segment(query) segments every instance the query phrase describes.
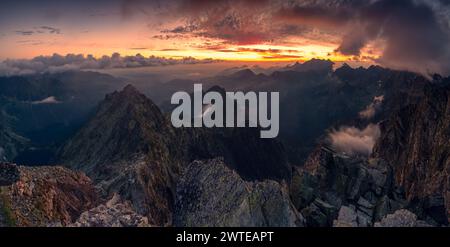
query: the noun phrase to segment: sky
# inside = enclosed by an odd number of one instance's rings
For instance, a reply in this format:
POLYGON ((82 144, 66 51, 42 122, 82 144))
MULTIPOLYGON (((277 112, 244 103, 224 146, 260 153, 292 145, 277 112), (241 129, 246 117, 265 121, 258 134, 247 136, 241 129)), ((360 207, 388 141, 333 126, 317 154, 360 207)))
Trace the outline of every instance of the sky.
POLYGON ((95 63, 96 68, 112 64, 139 66, 150 64, 170 64, 182 59, 190 63, 205 63, 216 60, 272 62, 281 61, 304 61, 314 58, 329 59, 336 62, 348 61, 358 64, 378 64, 389 67, 428 73, 449 74, 450 70, 450 20, 450 3, 446 0, 262 0, 148 0, 129 0, 69 1, 65 0, 17 1, 1 0, 0 5, 0 60, 10 60, 6 66, 17 66, 17 60, 45 56, 45 64, 51 64, 57 61, 83 61, 83 66, 88 67, 95 63), (67 54, 82 54, 82 57, 67 56, 67 54))

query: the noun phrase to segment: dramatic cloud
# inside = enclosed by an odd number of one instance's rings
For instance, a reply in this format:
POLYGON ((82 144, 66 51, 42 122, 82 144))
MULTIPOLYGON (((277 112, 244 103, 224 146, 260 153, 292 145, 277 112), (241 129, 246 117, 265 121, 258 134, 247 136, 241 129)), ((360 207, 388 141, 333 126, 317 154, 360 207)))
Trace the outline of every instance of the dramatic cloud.
POLYGON ((0 76, 7 76, 40 73, 56 73, 71 70, 94 69, 125 68, 129 68, 153 66, 160 66, 182 64, 188 64, 209 63, 214 62, 217 60, 207 59, 201 60, 189 57, 178 59, 151 56, 145 57, 139 54, 132 56, 122 56, 115 52, 112 56, 104 56, 100 58, 96 58, 91 55, 85 56, 81 54, 69 54, 65 56, 57 54, 50 56, 39 56, 29 60, 27 59, 8 59, 0 63, 0 76))
POLYGON ((354 127, 342 127, 338 130, 335 130, 329 133, 329 139, 332 146, 336 151, 344 153, 348 155, 361 155, 368 156, 371 154, 376 141, 380 137, 380 132, 379 125, 371 124, 362 130, 354 127))
POLYGON ((377 39, 385 41, 385 47, 382 55, 377 62, 392 67, 403 69, 408 69, 425 73, 429 72, 450 73, 450 66, 447 60, 450 58, 449 47, 449 39, 448 26, 442 24, 431 7, 424 2, 417 1, 401 0, 391 1, 385 0, 375 1, 375 2, 360 9, 360 15, 353 21, 357 23, 352 26, 352 30, 345 35, 342 44, 337 50, 345 54, 350 54, 359 55, 360 50, 370 41, 377 39))
MULTIPOLYGON (((70 53, 67 47, 72 46, 78 51, 85 49, 94 54, 109 52, 112 48, 120 50, 126 47, 152 47, 159 56, 176 56, 174 52, 160 52, 167 48, 179 49, 180 53, 201 57, 211 51, 213 57, 228 59, 284 59, 288 60, 309 59, 316 57, 338 61, 347 60, 366 64, 375 63, 388 67, 411 70, 427 74, 436 72, 446 75, 450 73, 450 3, 444 0, 247 0, 123 0, 112 4, 102 1, 93 3, 84 1, 73 5, 65 3, 55 9, 57 17, 51 17, 43 21, 36 16, 24 14, 25 7, 33 14, 37 5, 44 5, 49 3, 36 3, 23 6, 15 1, 2 7, 2 28, 9 36, 3 52, 4 56, 14 56, 15 52, 11 47, 25 46, 35 53, 40 49, 64 53, 70 53), (255 51, 238 51, 237 47, 298 49, 302 52, 286 53, 262 54, 255 51), (20 38, 33 36, 33 40, 39 40, 39 47, 32 48, 28 43, 19 43, 20 38), (89 35, 82 34, 88 26, 90 30, 89 35), (27 26, 21 22, 26 19, 27 26)), ((24 56, 18 51, 17 57, 24 56)))
POLYGON ((336 51, 345 55, 360 56, 362 49, 372 42, 379 41, 384 45, 381 56, 375 61, 386 66, 402 69, 407 69, 424 73, 436 72, 446 74, 450 73, 450 66, 448 62, 450 58, 448 8, 446 1, 406 0, 387 0, 363 1, 334 1, 327 5, 322 1, 302 1, 314 3, 310 4, 284 8, 280 10, 277 16, 282 19, 301 25, 328 30, 333 29, 339 33, 342 41, 336 51), (442 9, 447 9, 444 15, 442 9))
POLYGON ((172 13, 180 13, 187 23, 183 26, 177 26, 171 29, 164 29, 160 38, 170 39, 179 37, 183 35, 223 40, 224 44, 247 45, 266 43, 284 43, 289 37, 314 38, 320 40, 325 39, 324 35, 331 35, 342 41, 337 47, 336 52, 347 56, 353 56, 357 60, 362 54, 362 50, 375 42, 381 52, 380 56, 370 58, 375 62, 391 67, 416 71, 426 74, 436 72, 446 74, 450 74, 450 53, 449 4, 445 1, 417 0, 366 0, 354 1, 336 0, 332 1, 314 0, 281 1, 277 0, 254 1, 223 0, 217 1, 183 0, 181 1, 172 1, 164 6, 172 6, 172 13))

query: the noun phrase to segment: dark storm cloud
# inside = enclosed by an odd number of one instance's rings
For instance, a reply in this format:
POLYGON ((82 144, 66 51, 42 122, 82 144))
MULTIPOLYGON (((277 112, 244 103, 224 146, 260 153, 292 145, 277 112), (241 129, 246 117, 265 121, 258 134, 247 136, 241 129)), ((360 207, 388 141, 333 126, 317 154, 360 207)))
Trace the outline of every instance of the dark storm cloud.
POLYGON ((431 72, 449 73, 450 69, 449 58, 450 58, 449 49, 449 37, 448 30, 444 30, 431 9, 427 6, 423 4, 415 5, 407 1, 398 1, 398 3, 403 2, 403 5, 397 5, 383 1, 374 6, 375 8, 368 15, 377 17, 381 15, 384 25, 381 26, 377 25, 373 29, 379 28, 379 35, 386 40, 387 45, 380 62, 395 66, 417 69, 423 67, 431 72), (389 8, 392 10, 388 13, 383 13, 382 8, 389 8))
POLYGON ((376 39, 380 39, 384 40, 386 46, 379 62, 383 64, 398 68, 419 71, 424 73, 431 72, 450 73, 450 66, 448 62, 450 57, 449 48, 449 34, 436 15, 431 7, 424 2, 417 2, 405 0, 398 0, 394 1, 384 0, 380 0, 359 9, 359 15, 352 19, 351 30, 346 32, 337 51, 347 55, 359 55, 362 48, 370 41, 376 39))

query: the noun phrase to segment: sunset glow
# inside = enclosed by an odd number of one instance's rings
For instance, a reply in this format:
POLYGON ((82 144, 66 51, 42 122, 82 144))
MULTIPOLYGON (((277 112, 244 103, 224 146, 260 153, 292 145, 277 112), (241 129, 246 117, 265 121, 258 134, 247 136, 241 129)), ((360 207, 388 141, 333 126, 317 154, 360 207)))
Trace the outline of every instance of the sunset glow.
MULTIPOLYGON (((136 7, 149 8, 155 16, 164 13, 165 8, 153 9, 138 1, 138 6, 134 6, 126 1, 112 1, 105 9, 103 5, 91 7, 86 13, 82 5, 75 6, 69 13, 61 15, 54 13, 57 17, 49 16, 49 11, 59 12, 54 6, 41 10, 30 10, 29 18, 13 22, 5 22, 1 24, 2 30, 0 36, 0 59, 32 58, 40 55, 49 56, 55 53, 63 55, 68 54, 90 54, 97 58, 117 52, 124 56, 139 54, 146 56, 156 56, 177 59, 184 57, 191 57, 199 59, 212 59, 232 61, 304 61, 313 58, 329 59, 333 61, 356 61, 369 62, 378 58, 380 54, 370 54, 362 52, 360 56, 352 56, 344 55, 336 51, 339 47, 340 37, 335 35, 321 34, 319 29, 313 27, 310 32, 303 34, 292 34, 267 40, 262 34, 248 34, 247 27, 242 27, 244 34, 237 41, 229 40, 229 27, 225 27, 217 34, 206 34, 209 23, 197 24, 206 26, 187 31, 186 16, 177 14, 164 17, 160 20, 138 11, 136 7), (131 8, 130 16, 124 16, 124 10, 127 6, 131 8), (83 19, 75 24, 74 20, 83 19)), ((1 8, 4 12, 7 8, 17 11, 17 6, 12 5, 1 8)), ((244 15, 241 24, 251 23, 244 15)), ((270 26, 265 26, 260 29, 270 29, 270 26)))
POLYGON ((439 20, 446 8, 434 2, 423 0, 416 3, 406 2, 400 5, 383 1, 364 1, 359 4, 340 0, 325 4, 321 1, 301 0, 291 1, 269 0, 260 1, 246 0, 222 0, 214 1, 192 0, 175 0, 163 1, 155 0, 69 1, 54 2, 47 0, 38 3, 34 1, 24 4, 17 2, 0 2, 0 60, 13 59, 30 59, 41 56, 76 54, 91 55, 97 59, 117 53, 123 56, 159 57, 165 59, 209 59, 225 61, 256 62, 301 62, 314 58, 330 60, 334 62, 365 66, 376 64, 393 68, 425 72, 447 73, 448 69, 441 61, 447 61, 449 50, 444 47, 448 44, 447 32, 442 24, 447 20, 439 20), (418 17, 410 14, 418 12, 418 17))

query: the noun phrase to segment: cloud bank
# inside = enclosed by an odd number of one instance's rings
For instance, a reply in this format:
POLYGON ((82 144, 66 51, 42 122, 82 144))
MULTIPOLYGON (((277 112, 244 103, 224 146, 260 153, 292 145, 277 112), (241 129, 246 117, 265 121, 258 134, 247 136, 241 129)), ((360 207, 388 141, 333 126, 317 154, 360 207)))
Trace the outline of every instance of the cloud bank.
POLYGON ((359 129, 355 127, 349 127, 345 126, 338 129, 340 130, 333 130, 329 135, 329 140, 332 146, 336 151, 344 153, 348 155, 360 155, 369 156, 372 152, 374 146, 376 142, 380 135, 380 130, 378 124, 369 124, 365 129, 359 129))
POLYGON ((201 60, 190 57, 186 57, 179 59, 151 56, 145 57, 140 54, 133 56, 122 56, 118 53, 115 53, 111 56, 104 56, 100 58, 96 58, 91 55, 84 56, 83 54, 68 54, 64 56, 57 54, 50 56, 39 56, 32 59, 8 59, 0 63, 0 76, 7 76, 22 75, 40 73, 54 73, 72 70, 100 69, 121 68, 130 68, 154 66, 161 66, 181 64, 198 64, 211 63, 218 60, 206 59, 201 60))

